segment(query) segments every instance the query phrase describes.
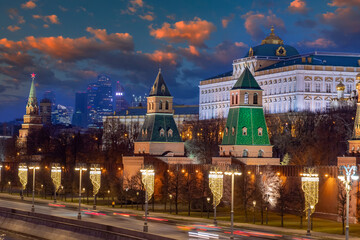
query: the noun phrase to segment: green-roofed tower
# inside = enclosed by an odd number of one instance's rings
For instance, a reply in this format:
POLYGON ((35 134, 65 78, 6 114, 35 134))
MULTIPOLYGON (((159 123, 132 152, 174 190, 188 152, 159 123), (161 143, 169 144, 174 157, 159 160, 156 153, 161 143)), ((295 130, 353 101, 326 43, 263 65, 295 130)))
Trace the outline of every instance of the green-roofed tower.
POLYGON ((184 144, 181 138, 176 124, 173 117, 173 98, 164 80, 160 68, 158 74, 147 99, 147 112, 144 123, 134 146, 134 154, 165 155, 167 154, 179 156, 184 156, 184 144))
POLYGON ((42 124, 42 119, 40 115, 39 117, 39 107, 36 95, 35 78, 36 75, 33 72, 31 75, 32 80, 28 100, 26 107, 26 114, 24 115, 22 127, 19 131, 19 136, 17 140, 17 147, 19 148, 19 152, 23 154, 26 153, 27 145, 27 138, 30 133, 41 129, 43 125, 42 124))
POLYGON ((270 143, 262 105, 262 90, 248 68, 245 68, 230 92, 230 107, 226 125, 222 142, 220 146, 220 156, 230 156, 238 158, 272 158, 272 147, 270 143))

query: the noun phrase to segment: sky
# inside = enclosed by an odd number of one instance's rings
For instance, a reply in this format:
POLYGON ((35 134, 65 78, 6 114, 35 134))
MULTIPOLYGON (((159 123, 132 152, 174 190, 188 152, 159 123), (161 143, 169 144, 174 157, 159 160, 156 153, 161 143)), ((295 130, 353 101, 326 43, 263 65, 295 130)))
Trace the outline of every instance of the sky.
POLYGON ((128 101, 131 94, 142 95, 149 92, 160 66, 175 103, 182 104, 198 104, 199 81, 232 70, 232 61, 244 56, 251 46, 256 46, 269 34, 271 25, 275 27, 275 33, 283 39, 285 44, 294 46, 301 53, 315 51, 327 51, 360 53, 360 0, 187 0, 177 1, 125 0, 14 0, 10 1, 0 0, 0 122, 22 117, 24 113, 31 82, 30 73, 35 72, 38 100, 42 99, 43 91, 50 90, 56 92, 56 103, 74 107, 75 92, 85 91, 88 84, 95 81, 98 75, 104 73, 114 81, 119 81, 124 86, 128 101))

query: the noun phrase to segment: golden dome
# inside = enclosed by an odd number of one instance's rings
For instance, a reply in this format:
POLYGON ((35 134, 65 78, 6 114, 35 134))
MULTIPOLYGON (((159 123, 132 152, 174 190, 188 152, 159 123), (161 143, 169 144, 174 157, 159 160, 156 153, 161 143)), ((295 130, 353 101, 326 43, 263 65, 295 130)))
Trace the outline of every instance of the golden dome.
POLYGON ((341 81, 336 87, 337 91, 344 91, 345 90, 345 86, 341 81))
POLYGON ((360 73, 356 75, 356 80, 360 81, 360 73))
POLYGON ((282 39, 275 35, 274 31, 274 27, 272 25, 271 30, 271 32, 269 36, 268 36, 263 40, 262 41, 261 45, 266 44, 277 44, 282 45, 284 44, 282 39))

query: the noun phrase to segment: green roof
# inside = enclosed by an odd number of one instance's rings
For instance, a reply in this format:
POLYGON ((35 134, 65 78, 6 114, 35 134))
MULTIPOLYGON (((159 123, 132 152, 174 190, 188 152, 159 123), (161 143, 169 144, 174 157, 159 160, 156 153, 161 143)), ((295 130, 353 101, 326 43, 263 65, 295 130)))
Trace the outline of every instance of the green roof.
POLYGON ((29 96, 29 100, 31 98, 36 98, 36 90, 34 82, 34 80, 33 78, 31 85, 29 96))
POLYGON ((252 89, 261 90, 261 88, 258 84, 251 72, 247 67, 245 69, 235 84, 232 89, 252 89))
MULTIPOLYGON (((252 48, 253 50, 253 56, 261 56, 281 58, 287 58, 293 56, 299 55, 299 52, 293 47, 289 45, 273 44, 261 44, 263 45, 259 45, 252 48), (281 45, 286 51, 286 56, 278 56, 276 55, 276 51, 281 45)), ((248 53, 243 57, 249 57, 249 53, 248 53)))
POLYGON ((270 145, 263 109, 259 107, 235 107, 230 108, 225 128, 228 130, 225 133, 222 141, 222 145, 270 145), (260 137, 257 130, 262 127, 262 134, 260 137), (243 136, 243 130, 244 126, 247 130, 247 134, 243 136), (233 131, 233 127, 234 129, 234 134, 233 131))
POLYGON ((170 92, 165 82, 161 73, 161 69, 159 69, 159 71, 155 81, 152 88, 151 89, 149 96, 171 96, 170 92))
POLYGON ((147 114, 145 120, 138 137, 136 141, 139 142, 182 142, 177 126, 175 122, 172 114, 165 114, 157 113, 155 114, 147 114), (168 134, 171 128, 172 134, 170 135, 168 134), (161 135, 162 128, 165 134, 161 135))

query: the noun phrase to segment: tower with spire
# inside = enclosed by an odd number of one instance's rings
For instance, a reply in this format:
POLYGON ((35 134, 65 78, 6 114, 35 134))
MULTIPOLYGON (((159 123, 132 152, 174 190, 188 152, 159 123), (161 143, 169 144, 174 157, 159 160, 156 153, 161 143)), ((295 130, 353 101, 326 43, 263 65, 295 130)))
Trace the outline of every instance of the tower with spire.
POLYGON ((27 140, 30 133, 40 130, 42 127, 42 119, 40 115, 39 117, 39 107, 37 99, 36 94, 35 80, 36 74, 32 73, 31 76, 32 81, 31 84, 30 91, 27 104, 26 107, 26 113, 23 118, 23 122, 22 127, 19 131, 19 136, 17 140, 17 146, 23 154, 26 150, 27 146, 27 140))
MULTIPOLYGON (((243 163, 249 165, 264 165, 268 164, 273 165, 278 165, 280 162, 278 158, 272 158, 272 146, 270 143, 265 120, 262 102, 262 90, 255 79, 250 70, 246 67, 241 75, 233 87, 230 91, 230 107, 224 134, 219 155, 223 157, 228 157, 229 162, 233 158, 238 160, 243 163)), ((213 163, 217 160, 223 161, 220 158, 213 158, 213 163)))
POLYGON ((184 144, 181 139, 179 132, 173 117, 173 99, 161 73, 161 69, 160 68, 147 100, 147 112, 144 123, 137 139, 134 145, 134 154, 144 154, 162 156, 168 155, 179 156, 184 156, 184 144))

